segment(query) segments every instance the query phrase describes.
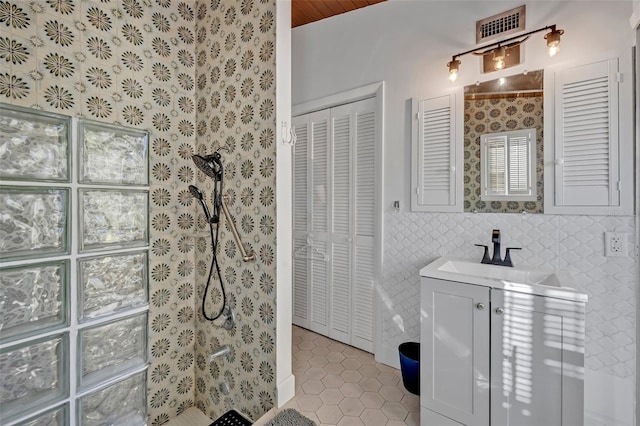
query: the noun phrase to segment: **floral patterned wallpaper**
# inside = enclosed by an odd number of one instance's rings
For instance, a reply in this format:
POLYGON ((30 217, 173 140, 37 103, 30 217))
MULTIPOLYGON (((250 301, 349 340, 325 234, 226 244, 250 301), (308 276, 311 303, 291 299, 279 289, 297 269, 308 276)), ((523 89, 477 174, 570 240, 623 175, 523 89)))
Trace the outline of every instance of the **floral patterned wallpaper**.
MULTIPOLYGON (((237 325, 230 331, 214 327, 198 312, 196 346, 196 402, 198 407, 214 419, 233 407, 256 420, 276 402, 275 361, 275 151, 275 0, 244 0, 225 2, 205 0, 196 2, 196 100, 197 153, 210 154, 220 147, 225 170, 224 191, 230 198, 229 208, 246 248, 256 252, 257 262, 244 263, 226 221, 221 229, 218 257, 229 301, 236 315, 237 325), (207 359, 209 354, 223 343, 231 347, 230 355, 208 364, 207 359), (230 393, 224 396, 219 387, 224 381, 229 385, 230 393)), ((211 259, 208 228, 200 211, 197 219, 198 243, 196 274, 198 300, 203 292, 211 259)), ((216 279, 210 289, 207 308, 209 315, 219 310, 221 297, 216 279)), ((211 201, 213 181, 198 171, 197 184, 211 201)))
POLYGON ((486 98, 471 99, 465 96, 464 111, 464 212, 520 213, 543 213, 543 173, 544 169, 543 160, 543 95, 534 96, 506 97, 490 96, 486 98), (537 201, 520 202, 516 201, 492 201, 488 203, 481 200, 480 195, 481 190, 480 155, 480 136, 485 133, 493 133, 524 129, 536 128, 537 134, 536 172, 537 178, 537 201))
MULTIPOLYGON (((275 258, 275 29, 273 0, 51 0, 0 0, 0 102, 145 129, 150 132, 150 283, 148 401, 149 425, 160 425, 195 403, 213 418, 222 413, 221 401, 256 418, 275 402, 275 258), (226 165, 226 191, 231 197, 231 209, 243 238, 259 254, 257 263, 243 265, 228 228, 222 229, 220 249, 227 292, 238 316, 238 326, 229 333, 201 320, 199 304, 211 251, 205 222, 187 188, 194 181, 210 196, 211 182, 194 169, 191 154, 207 153, 224 144, 230 149, 222 154, 226 165), (229 362, 209 366, 206 360, 210 349, 224 343, 233 347, 229 362), (222 379, 228 382, 232 391, 225 399, 218 390, 222 379)), ((216 303, 214 290, 210 305, 216 303)))

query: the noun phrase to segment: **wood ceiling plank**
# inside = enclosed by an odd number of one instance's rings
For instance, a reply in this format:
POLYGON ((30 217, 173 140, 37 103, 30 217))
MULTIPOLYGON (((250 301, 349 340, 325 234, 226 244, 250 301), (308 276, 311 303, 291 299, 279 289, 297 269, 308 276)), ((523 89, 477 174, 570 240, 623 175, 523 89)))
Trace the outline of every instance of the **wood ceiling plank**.
POLYGON ((388 0, 292 0, 292 27, 296 27, 340 14, 352 11, 364 7, 379 3, 388 0))

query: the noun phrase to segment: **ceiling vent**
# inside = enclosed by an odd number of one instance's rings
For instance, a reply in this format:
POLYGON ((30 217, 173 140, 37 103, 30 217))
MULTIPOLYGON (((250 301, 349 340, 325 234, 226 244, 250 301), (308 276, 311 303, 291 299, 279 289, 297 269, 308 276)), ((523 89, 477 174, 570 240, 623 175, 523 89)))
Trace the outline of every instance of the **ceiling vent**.
POLYGON ((496 15, 480 20, 476 22, 476 43, 479 44, 525 30, 525 19, 526 5, 514 8, 496 15))

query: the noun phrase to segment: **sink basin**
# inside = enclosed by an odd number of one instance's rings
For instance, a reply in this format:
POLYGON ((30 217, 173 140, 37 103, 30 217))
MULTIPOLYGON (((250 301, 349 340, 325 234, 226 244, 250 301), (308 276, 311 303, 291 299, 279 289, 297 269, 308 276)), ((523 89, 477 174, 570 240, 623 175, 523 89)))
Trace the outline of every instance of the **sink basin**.
POLYGON ((587 295, 575 290, 576 284, 570 273, 563 271, 557 271, 541 268, 508 267, 486 264, 482 264, 478 261, 441 257, 420 270, 420 276, 426 279, 435 279, 483 286, 492 288, 575 301, 586 302, 588 300, 587 295))
POLYGON ((440 271, 455 273, 463 275, 493 279, 514 283, 529 284, 535 284, 560 287, 560 281, 554 271, 534 270, 485 264, 475 263, 469 261, 456 259, 447 259, 436 269, 440 271))

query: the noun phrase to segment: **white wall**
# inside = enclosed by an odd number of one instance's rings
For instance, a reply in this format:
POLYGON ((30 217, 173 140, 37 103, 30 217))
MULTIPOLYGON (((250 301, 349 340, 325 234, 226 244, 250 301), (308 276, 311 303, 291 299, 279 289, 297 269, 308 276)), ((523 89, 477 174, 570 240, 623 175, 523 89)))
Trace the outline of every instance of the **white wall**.
MULTIPOLYGON (((635 380, 637 252, 634 248, 629 258, 605 258, 603 254, 603 231, 629 232, 631 247, 635 247, 635 224, 632 216, 619 217, 483 214, 435 214, 410 212, 410 97, 435 96, 456 87, 447 80, 446 64, 454 54, 475 47, 475 21, 522 4, 518 1, 390 1, 297 28, 292 31, 292 104, 296 105, 377 81, 385 81, 384 224, 384 258, 381 288, 384 306, 382 343, 385 349, 379 358, 397 366, 397 343, 418 339, 418 269, 442 254, 471 258, 478 256, 472 244, 489 240, 491 228, 501 228, 505 241, 525 248, 516 262, 533 266, 548 265, 572 271, 590 300, 587 310, 586 385, 586 424, 634 425, 635 380), (396 213, 390 208, 394 200, 400 200, 401 211, 396 213)), ((469 55, 462 57, 458 86, 564 62, 580 60, 606 53, 629 50, 635 37, 629 23, 633 10, 631 1, 569 2, 529 1, 527 5, 527 30, 554 24, 565 30, 559 53, 553 59, 547 56, 542 32, 525 43, 523 65, 486 76, 479 75, 479 59, 469 55)))

